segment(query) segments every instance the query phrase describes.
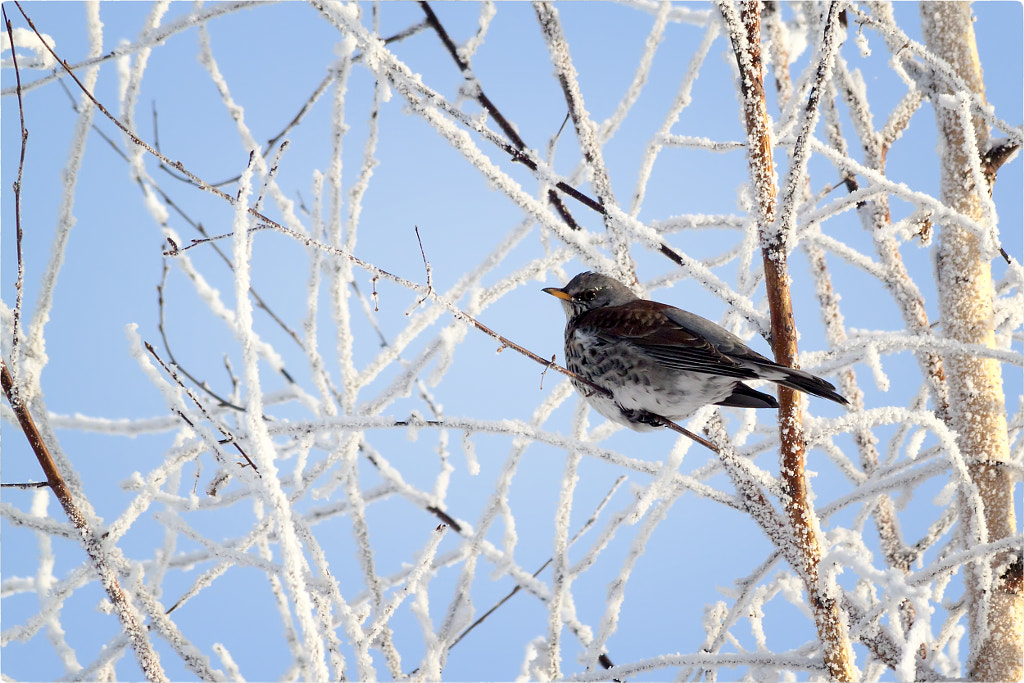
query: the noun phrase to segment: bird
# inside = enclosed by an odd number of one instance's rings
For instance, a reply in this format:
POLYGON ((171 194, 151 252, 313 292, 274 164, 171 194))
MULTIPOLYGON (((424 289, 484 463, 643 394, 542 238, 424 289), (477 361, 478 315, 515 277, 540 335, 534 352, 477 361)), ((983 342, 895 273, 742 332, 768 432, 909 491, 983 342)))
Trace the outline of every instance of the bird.
POLYGON ((752 388, 743 382, 762 379, 844 405, 850 404, 830 382, 802 370, 783 366, 750 349, 740 338, 710 320, 670 305, 639 298, 628 287, 612 277, 590 271, 576 275, 562 288, 551 287, 541 290, 559 299, 566 316, 564 345, 566 368, 578 377, 571 378, 576 389, 603 417, 641 432, 664 426, 664 419, 677 421, 688 417, 706 404, 746 408, 779 408, 775 397, 752 388))

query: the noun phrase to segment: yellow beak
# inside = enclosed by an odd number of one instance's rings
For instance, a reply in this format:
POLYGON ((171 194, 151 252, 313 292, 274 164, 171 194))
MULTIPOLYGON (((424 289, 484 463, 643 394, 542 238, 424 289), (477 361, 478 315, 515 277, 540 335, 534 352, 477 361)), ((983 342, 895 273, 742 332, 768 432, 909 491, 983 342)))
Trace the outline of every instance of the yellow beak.
POLYGON ((542 291, 551 295, 557 298, 568 301, 571 300, 571 296, 560 288, 550 287, 552 288, 544 288, 542 291))

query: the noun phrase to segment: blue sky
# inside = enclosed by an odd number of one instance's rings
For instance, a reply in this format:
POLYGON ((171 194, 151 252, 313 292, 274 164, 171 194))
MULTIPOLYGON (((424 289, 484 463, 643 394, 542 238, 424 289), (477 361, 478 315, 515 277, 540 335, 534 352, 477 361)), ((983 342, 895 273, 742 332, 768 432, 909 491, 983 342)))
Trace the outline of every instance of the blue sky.
MULTIPOLYGON (((40 378, 47 411, 127 421, 167 417, 168 405, 130 355, 124 327, 135 322, 142 337, 166 352, 158 331, 157 287, 162 278, 166 242, 123 158, 93 130, 89 137, 74 199, 74 222, 45 332, 48 362, 40 378)), ((413 226, 418 227, 436 291, 446 292, 517 230, 525 215, 392 92, 380 108, 376 167, 362 205, 354 254, 396 275, 422 283, 426 274, 413 226)), ((615 663, 700 650, 706 609, 767 558, 771 546, 745 515, 690 493, 673 500, 631 572, 618 628, 607 644, 615 663)), ((212 52, 250 131, 263 144, 286 126, 338 58, 341 35, 309 4, 285 3, 243 9, 207 22, 212 52)), ((133 117, 137 134, 210 183, 237 177, 250 155, 200 61, 197 28, 169 35, 149 56, 133 117)), ((496 3, 497 14, 471 64, 485 92, 543 159, 567 112, 530 4, 496 3)), ((265 574, 239 565, 199 600, 174 613, 181 628, 210 657, 212 642, 224 643, 249 679, 282 677, 291 663, 265 574)), ((58 218, 62 175, 76 117, 65 89, 51 82, 24 95, 29 138, 23 186, 26 324, 32 319, 58 218)), ((432 393, 446 417, 527 421, 561 380, 539 367, 470 329, 432 393)), ((599 124, 614 112, 631 82, 655 13, 630 5, 588 2, 557 4, 589 114, 599 124)), ((462 453, 462 433, 422 429, 414 441, 402 430, 373 430, 371 442, 412 485, 431 492, 447 465, 453 468, 444 501, 453 515, 476 526, 513 448, 508 435, 472 433, 480 473, 462 453)), ((510 277, 562 247, 554 234, 534 226, 478 284, 510 288, 477 315, 482 322, 542 356, 561 356, 563 313, 541 290, 593 265, 578 259, 554 259, 537 277, 510 277)), ((659 154, 638 219, 646 224, 676 216, 745 218, 745 153, 674 147, 659 154)), ((627 210, 647 143, 663 120, 707 28, 695 22, 669 22, 638 103, 603 150, 617 203, 627 210)), ((60 427, 56 433, 98 515, 109 524, 137 497, 126 480, 159 467, 173 446, 174 430, 155 430, 132 438, 60 427)), ((243 359, 234 333, 208 310, 179 265, 169 261, 165 291, 167 336, 179 364, 223 395, 232 393, 225 356, 239 373, 243 359)), ((547 633, 547 609, 533 597, 519 594, 451 652, 444 674, 449 679, 509 679, 518 675, 527 643, 547 633)), ((531 572, 548 559, 567 450, 538 443, 524 451, 506 500, 515 522, 515 562, 531 572)), ((997 116, 1019 131, 1023 98, 1021 4, 995 1, 973 6, 988 100, 997 116)), ((728 41, 719 34, 701 67, 691 98, 671 133, 723 141, 744 140, 728 41)), ((254 237, 253 286, 276 314, 301 334, 311 254, 289 237, 264 231, 254 237)), ((331 162, 332 95, 328 90, 291 134, 276 180, 308 229, 315 171, 326 173, 331 162)), ((631 251, 641 283, 672 281, 650 295, 731 326, 762 354, 769 348, 721 299, 662 256, 635 243, 631 251)), ((251 503, 189 512, 172 501, 151 506, 119 544, 131 560, 152 560, 168 537, 155 515, 164 505, 217 543, 247 534, 254 520, 251 503)), ((380 576, 411 562, 438 520, 398 495, 367 508, 380 576)), ((849 330, 899 331, 906 327, 885 287, 838 258, 829 258, 849 330)), ((393 341, 430 305, 415 306, 420 296, 380 279, 377 313, 352 315, 353 366, 363 369, 381 350, 374 324, 393 341)), ((888 156, 888 177, 929 195, 939 195, 934 112, 926 103, 888 156)), ((628 474, 596 528, 652 485, 653 478, 591 456, 581 463, 568 533, 575 532, 622 474, 628 474)), ((11 184, 17 169, 19 134, 16 98, 6 93, 2 101, 2 232, 0 236, 0 292, 6 308, 13 308, 16 268, 11 184)), ((571 586, 578 618, 596 629, 605 611, 607 590, 646 524, 623 525, 599 561, 571 586)), ((870 55, 860 54, 852 21, 842 56, 862 73, 878 129, 907 88, 888 66, 890 55, 878 34, 864 28, 870 55)), ((346 194, 360 172, 374 94, 374 74, 354 64, 345 97, 341 180, 346 194)), ((116 619, 94 611, 101 594, 94 582, 75 592, 60 614, 70 644, 85 667, 117 633, 116 619)), ((464 80, 432 31, 426 29, 388 48, 435 90, 454 102, 464 80)), ((76 65, 89 54, 83 4, 34 2, 22 5, 65 60, 76 65)), ((670 232, 665 238, 675 249, 710 263, 715 274, 735 286, 742 266, 734 259, 718 267, 712 260, 740 243, 743 231, 724 218, 705 229, 670 232)), ((183 213, 214 235, 231 231, 232 207, 166 174, 150 157, 147 172, 183 213)), ((882 356, 891 388, 883 393, 864 363, 854 365, 869 408, 909 406, 922 381, 911 353, 882 356)), ((364 590, 348 518, 337 514, 314 527, 347 598, 364 590)), ((5 646, 3 672, 13 678, 48 679, 65 675, 42 632, 5 646)), ((1022 253, 1021 163, 1004 167, 994 190, 1003 246, 1019 263, 1022 253)), ((799 249, 792 258, 793 296, 804 353, 828 348, 805 257, 799 249)), ((903 532, 910 542, 922 535, 943 508, 941 475, 903 492, 903 532)), ((768 647, 779 653, 813 640, 813 624, 781 597, 769 603, 768 647)), ((150 3, 102 3, 103 53, 138 40, 150 3)), ((36 535, 3 520, 2 578, 35 575, 38 560, 36 535)), ((255 325, 306 393, 317 395, 303 351, 259 309, 255 325)), ((663 462, 677 443, 671 434, 618 431, 598 445, 643 460, 663 462)), ((3 482, 36 480, 39 470, 15 427, 4 420, 3 482)), ((811 453, 814 492, 822 505, 851 491, 839 468, 819 449, 811 453)), ((477 29, 481 8, 474 3, 432 5, 455 42, 462 45, 477 29)), ((209 247, 190 250, 191 263, 234 308, 233 275, 209 247)), ((937 315, 930 250, 909 242, 900 250, 935 319, 937 315)), ((515 585, 482 560, 472 588, 477 616, 515 585)), ((823 222, 823 231, 872 256, 871 239, 852 210, 823 222)), ((391 621, 408 672, 424 649, 415 617, 405 607, 391 621)), ((390 36, 423 19, 416 3, 381 4, 379 35, 390 36)), ((431 585, 431 615, 438 624, 455 588, 460 565, 438 571, 431 585)), ((333 377, 340 372, 327 295, 321 295, 319 348, 333 377)), ((117 60, 101 65, 95 97, 121 117, 117 60)), ((40 611, 35 593, 4 596, 4 632, 40 611)), ((569 177, 581 160, 570 122, 549 162, 557 173, 569 177)), ((477 137, 481 150, 532 195, 538 192, 532 173, 477 137)), ((208 564, 167 571, 159 599, 169 606, 208 564)), ((182 469, 177 494, 187 498, 195 476, 200 494, 217 467, 208 456, 182 469)), ((399 420, 428 408, 416 391, 389 402, 382 414, 399 420)), ((294 506, 301 515, 344 498, 343 488, 324 480, 325 500, 306 494, 294 506)), ((1006 363, 1003 376, 1010 415, 1020 412, 1021 368, 1006 363)), ((810 161, 810 190, 817 193, 840 178, 820 155, 810 161)), ((59 578, 83 562, 77 547, 57 539, 55 575, 59 578)), ((920 40, 917 4, 895 3, 895 19, 912 40, 920 40)), ((414 359, 452 318, 442 312, 402 355, 414 359)), ((362 390, 360 402, 385 394, 401 368, 396 362, 362 390)), ((544 428, 571 435, 577 400, 569 398, 544 428)), ((574 218, 597 237, 605 233, 601 217, 568 198, 574 218)), ((311 420, 308 406, 295 401, 273 407, 275 420, 311 420)), ((861 508, 853 506, 826 521, 827 533, 855 527, 861 508)), ((691 447, 679 470, 692 475, 707 467, 710 455, 691 447)), ((288 381, 262 363, 261 388, 265 393, 287 389, 288 381)), ((580 646, 564 631, 563 671, 575 672, 580 646)), ((182 679, 190 674, 158 638, 168 675, 182 679)), ((97 114, 94 124, 124 152, 126 142, 110 122, 97 114)), ((26 511, 33 493, 4 489, 3 502, 26 511)), ((173 208, 168 224, 187 240, 198 236, 173 208)), ((195 11, 192 4, 171 3, 162 25, 195 11)), ((771 436, 773 415, 760 412, 754 440, 771 436)), ((382 480, 363 460, 359 482, 370 491, 382 480)), ((838 417, 840 408, 812 400, 814 418, 838 417)), ((512 531, 499 522, 486 537, 499 548, 512 531)), ((131 655, 117 662, 120 678, 139 677, 131 655)), ((812 51, 806 49, 790 68, 795 78, 804 72, 812 51)), ((877 429, 883 455, 898 427, 877 429)), ((375 285, 359 270, 354 281, 365 295, 375 285)), ((769 472, 778 467, 770 450, 756 459, 769 472)), ((914 208, 894 198, 894 222, 914 208)), ((597 532, 593 530, 569 556, 575 562, 597 532)), ((13 3, 3 6, 17 27, 25 25, 13 3)), ((877 552, 877 537, 868 523, 863 542, 877 552)), ((763 289, 744 293, 764 312, 763 289)), ((4 62, 2 88, 14 86, 14 73, 4 62)), ((200 548, 179 536, 175 553, 200 548)), ((439 552, 453 551, 459 542, 451 532, 439 552)), ((856 461, 848 434, 835 440, 856 461)), ((853 141, 852 124, 841 105, 844 132, 853 141)), ((268 200, 267 215, 280 221, 282 211, 268 200)), ((1003 279, 1007 265, 996 260, 993 277, 1003 279)), ((715 11, 711 5, 682 5, 698 13, 715 11)), ((723 474, 708 483, 731 492, 723 474)), ((480 107, 464 100, 462 110, 475 117, 480 107)), ((781 175, 788 166, 781 149, 775 161, 781 175)), ((5 317, 4 356, 9 359, 10 335, 5 317)), ((769 112, 779 116, 769 79, 769 112)), ((746 417, 729 411, 734 432, 746 417)), ((426 382, 439 362, 434 359, 421 374, 426 382)), ((589 183, 578 177, 574 185, 593 196, 589 183)), ((290 473, 295 454, 278 466, 290 473)), ((366 3, 362 25, 373 25, 366 3)), ((46 74, 22 72, 24 82, 46 74)), ((1020 353, 1019 325, 1012 348, 1020 353)))

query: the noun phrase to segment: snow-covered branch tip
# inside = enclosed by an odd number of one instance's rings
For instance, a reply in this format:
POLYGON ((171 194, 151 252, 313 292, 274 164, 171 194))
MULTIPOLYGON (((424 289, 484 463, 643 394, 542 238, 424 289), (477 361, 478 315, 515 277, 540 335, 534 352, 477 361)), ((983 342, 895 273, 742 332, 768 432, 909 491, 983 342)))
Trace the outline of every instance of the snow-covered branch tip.
POLYGON ((6 14, 5 8, 0 8, 10 43, 13 63, 16 79, 16 87, 21 135, 19 162, 16 178, 13 184, 15 211, 17 275, 15 286, 15 305, 12 312, 11 371, 13 375, 12 383, 13 401, 20 401, 20 384, 19 380, 21 343, 21 314, 23 306, 24 283, 23 234, 21 219, 21 190, 28 138, 28 131, 26 127, 23 102, 22 86, 12 25, 6 14))
MULTIPOLYGON (((432 278, 432 267, 427 259, 418 226, 414 226, 414 229, 424 266, 426 275, 426 285, 427 291, 422 298, 417 301, 417 306, 423 303, 433 291, 432 278)), ((409 315, 408 311, 405 315, 409 315)))

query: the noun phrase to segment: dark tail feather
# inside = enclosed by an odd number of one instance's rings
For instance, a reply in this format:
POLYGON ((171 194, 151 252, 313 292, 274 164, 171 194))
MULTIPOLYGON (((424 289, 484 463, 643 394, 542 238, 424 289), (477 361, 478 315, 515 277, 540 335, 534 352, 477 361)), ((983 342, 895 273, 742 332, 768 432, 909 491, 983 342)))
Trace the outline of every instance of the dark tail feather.
POLYGON ((804 371, 790 368, 780 367, 788 374, 785 380, 773 380, 782 386, 831 400, 842 405, 849 405, 849 401, 835 390, 835 386, 827 381, 804 371))
POLYGON ((741 382, 737 382, 734 386, 733 393, 728 397, 716 403, 716 405, 730 407, 753 408, 778 408, 779 406, 776 400, 773 396, 755 390, 741 382))

